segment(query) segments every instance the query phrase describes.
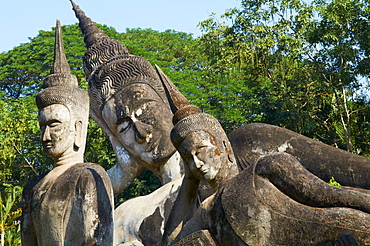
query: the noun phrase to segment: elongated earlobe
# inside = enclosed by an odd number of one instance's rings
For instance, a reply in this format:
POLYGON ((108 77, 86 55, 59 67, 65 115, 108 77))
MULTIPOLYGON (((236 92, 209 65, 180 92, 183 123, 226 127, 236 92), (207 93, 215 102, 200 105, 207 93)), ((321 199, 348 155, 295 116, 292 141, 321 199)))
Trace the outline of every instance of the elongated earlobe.
POLYGON ((82 128, 82 121, 76 121, 75 124, 75 136, 74 143, 75 147, 79 148, 81 147, 83 143, 82 128))

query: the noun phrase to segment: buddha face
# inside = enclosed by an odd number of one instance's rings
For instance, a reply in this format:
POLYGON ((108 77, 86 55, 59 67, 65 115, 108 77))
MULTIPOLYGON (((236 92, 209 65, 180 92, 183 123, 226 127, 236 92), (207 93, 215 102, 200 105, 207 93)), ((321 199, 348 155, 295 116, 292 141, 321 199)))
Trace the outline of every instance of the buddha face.
POLYGON ((180 145, 179 150, 185 162, 188 166, 193 174, 200 180, 207 182, 214 180, 220 169, 223 162, 223 158, 225 157, 225 153, 222 153, 220 149, 215 141, 213 136, 209 133, 204 131, 194 131, 187 136, 180 145))
POLYGON ((172 114, 168 106, 162 100, 159 96, 149 85, 137 83, 129 85, 115 94, 113 98, 109 99, 104 106, 102 113, 103 118, 112 132, 119 140, 127 150, 133 156, 139 161, 149 165, 156 166, 165 163, 168 159, 176 151, 170 139, 170 132, 173 127, 172 120, 172 114))
POLYGON ((67 155, 74 152, 73 148, 74 146, 74 125, 71 121, 71 117, 69 109, 63 105, 59 104, 54 104, 45 107, 39 110, 38 118, 41 134, 41 140, 44 152, 48 157, 56 158, 65 155, 67 155))

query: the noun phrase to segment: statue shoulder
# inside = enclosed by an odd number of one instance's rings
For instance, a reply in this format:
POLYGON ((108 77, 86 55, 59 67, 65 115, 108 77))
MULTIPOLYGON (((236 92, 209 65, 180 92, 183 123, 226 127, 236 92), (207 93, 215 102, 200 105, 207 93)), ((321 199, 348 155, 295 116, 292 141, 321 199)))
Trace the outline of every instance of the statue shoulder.
POLYGON ((23 190, 22 197, 23 195, 23 201, 26 202, 31 200, 33 196, 35 187, 37 187, 37 186, 40 182, 49 172, 42 174, 35 177, 30 180, 26 185, 23 190))
POLYGON ((70 167, 67 171, 69 173, 73 173, 77 174, 82 175, 90 173, 99 173, 99 174, 104 176, 107 175, 106 171, 101 165, 94 163, 79 163, 70 167))
POLYGON ((94 177, 97 175, 104 179, 108 179, 109 181, 109 177, 106 171, 101 165, 94 163, 80 163, 82 164, 75 165, 79 172, 80 172, 80 176, 85 177, 87 176, 94 177))
POLYGON ((107 173, 103 167, 97 164, 93 163, 81 163, 77 164, 70 168, 69 173, 78 173, 79 177, 77 183, 79 189, 92 189, 91 192, 98 193, 107 193, 109 198, 113 192, 112 186, 109 177, 107 173))

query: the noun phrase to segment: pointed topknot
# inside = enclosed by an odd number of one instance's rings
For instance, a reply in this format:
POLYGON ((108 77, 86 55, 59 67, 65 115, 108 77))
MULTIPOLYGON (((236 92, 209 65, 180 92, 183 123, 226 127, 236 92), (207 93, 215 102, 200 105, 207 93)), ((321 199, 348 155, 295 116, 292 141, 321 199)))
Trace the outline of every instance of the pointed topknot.
POLYGON ((162 82, 166 92, 171 109, 174 114, 173 119, 173 123, 174 125, 181 120, 190 115, 195 114, 202 113, 202 112, 199 108, 195 106, 190 104, 188 100, 180 93, 177 88, 172 82, 163 72, 156 64, 155 67, 162 82))
POLYGON ((84 12, 80 9, 78 5, 77 5, 71 0, 70 1, 71 3, 76 16, 77 17, 79 21, 79 25, 83 33, 86 46, 88 48, 102 39, 109 38, 102 30, 98 28, 94 22, 92 22, 92 20, 86 16, 84 12))
POLYGON ((56 21, 55 39, 54 62, 51 70, 51 74, 44 79, 44 89, 39 92, 36 97, 36 103, 38 108, 40 109, 53 104, 62 104, 71 110, 81 120, 84 116, 87 121, 89 109, 89 99, 86 92, 78 87, 78 81, 76 77, 70 73, 70 69, 64 52, 64 48, 59 20, 56 21))
POLYGON ((50 75, 47 76, 44 81, 44 88, 55 86, 74 87, 74 88, 78 87, 78 82, 76 77, 70 73, 70 69, 64 52, 64 48, 62 36, 60 24, 59 20, 56 21, 55 36, 54 59, 53 65, 51 69, 50 75))
POLYGON ((70 68, 67 61, 64 51, 64 47, 63 42, 61 31, 60 22, 59 20, 56 21, 55 36, 55 42, 54 61, 53 66, 51 70, 51 74, 60 73, 65 74, 69 74, 70 72, 70 68))
POLYGON ((167 96, 168 96, 171 109, 173 113, 174 113, 181 108, 190 105, 189 101, 180 93, 176 87, 163 71, 161 70, 159 66, 155 64, 155 67, 160 78, 166 91, 167 96))
POLYGON ((89 78, 92 72, 93 71, 106 62, 117 56, 126 55, 130 55, 125 45, 118 41, 111 39, 100 29, 96 25, 90 18, 86 17, 85 13, 71 0, 70 0, 72 4, 75 14, 79 21, 79 25, 82 32, 84 36, 84 41, 87 47, 87 51, 83 59, 84 61, 84 69, 86 77, 89 78))

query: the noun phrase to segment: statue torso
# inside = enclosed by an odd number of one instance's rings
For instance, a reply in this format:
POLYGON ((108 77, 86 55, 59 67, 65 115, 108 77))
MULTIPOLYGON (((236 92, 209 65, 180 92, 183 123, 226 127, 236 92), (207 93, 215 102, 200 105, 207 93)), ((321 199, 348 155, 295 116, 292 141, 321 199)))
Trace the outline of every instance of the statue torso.
POLYGON ((24 192, 24 201, 26 206, 29 210, 37 239, 39 245, 85 245, 90 239, 92 243, 97 240, 94 235, 95 231, 100 228, 100 221, 103 213, 104 215, 112 218, 112 191, 110 185, 106 186, 108 179, 106 174, 103 168, 96 164, 88 163, 81 163, 73 165, 65 165, 57 167, 48 173, 37 177, 29 183, 24 192), (98 200, 106 204, 105 208, 107 211, 99 211, 98 200))

